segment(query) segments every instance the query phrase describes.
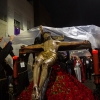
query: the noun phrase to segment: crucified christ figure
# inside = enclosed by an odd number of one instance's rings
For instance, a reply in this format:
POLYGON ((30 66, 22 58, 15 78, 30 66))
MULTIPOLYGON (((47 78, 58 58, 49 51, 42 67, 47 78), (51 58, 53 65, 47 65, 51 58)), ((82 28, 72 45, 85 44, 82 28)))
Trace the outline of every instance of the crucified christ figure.
POLYGON ((90 42, 86 40, 82 41, 77 41, 79 42, 75 41, 69 42, 65 41, 61 41, 55 40, 52 39, 51 34, 50 32, 45 32, 41 31, 42 33, 43 39, 44 37, 44 42, 40 44, 36 44, 28 46, 24 46, 23 49, 32 50, 34 50, 38 48, 43 48, 43 51, 39 53, 39 54, 36 59, 34 64, 33 75, 33 83, 34 81, 33 94, 31 94, 35 96, 35 99, 39 99, 40 95, 40 94, 42 87, 43 86, 48 74, 48 68, 52 66, 55 62, 57 58, 57 52, 59 47, 62 46, 64 47, 69 46, 85 45, 89 45, 91 46, 90 42), (40 66, 42 66, 41 76, 40 74, 40 66), (38 81, 40 77, 40 81, 38 83, 38 81))

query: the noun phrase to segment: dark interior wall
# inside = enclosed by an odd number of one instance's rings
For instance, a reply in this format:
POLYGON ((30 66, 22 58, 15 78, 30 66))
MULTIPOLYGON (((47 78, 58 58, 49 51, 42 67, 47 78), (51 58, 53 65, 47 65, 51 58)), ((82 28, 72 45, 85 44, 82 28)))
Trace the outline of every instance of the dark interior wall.
POLYGON ((7 0, 0 0, 0 13, 4 13, 2 14, 7 15, 7 0))
POLYGON ((50 15, 44 7, 45 6, 41 5, 42 4, 38 1, 40 0, 35 0, 34 3, 34 25, 37 26, 41 25, 48 26, 54 26, 52 24, 50 15))
POLYGON ((55 27, 73 26, 82 25, 88 25, 93 24, 99 26, 100 26, 100 0, 40 0, 41 2, 46 8, 51 15, 52 21, 55 27))
POLYGON ((6 21, 7 21, 7 0, 0 0, 0 19, 6 21))
POLYGON ((81 20, 81 23, 86 24, 94 24, 98 26, 100 26, 100 16, 99 18, 100 14, 100 0, 78 0, 79 5, 78 3, 79 9, 78 7, 81 20))

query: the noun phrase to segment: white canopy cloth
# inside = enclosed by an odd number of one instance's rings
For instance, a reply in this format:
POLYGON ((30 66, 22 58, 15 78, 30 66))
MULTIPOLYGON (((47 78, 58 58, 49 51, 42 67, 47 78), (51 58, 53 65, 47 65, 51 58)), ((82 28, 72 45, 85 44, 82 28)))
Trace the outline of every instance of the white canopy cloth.
MULTIPOLYGON (((65 41, 76 41, 85 40, 89 40, 91 42, 92 46, 92 48, 99 48, 100 46, 100 41, 99 43, 100 35, 100 27, 98 27, 94 25, 88 25, 86 26, 75 26, 71 27, 55 28, 51 27, 43 26, 43 31, 46 31, 51 32, 51 33, 53 36, 58 35, 64 35, 65 39, 65 41)), ((40 36, 40 33, 39 26, 37 27, 35 27, 20 34, 21 35, 15 36, 15 37, 13 41, 13 46, 14 50, 13 50, 15 55, 19 55, 19 50, 20 46, 24 44, 25 45, 29 45, 34 44, 34 42, 35 38, 40 36)), ((4 37, 4 38, 1 44, 1 46, 3 42, 6 41, 6 42, 8 41, 8 37, 4 37)))
MULTIPOLYGON (((99 43, 100 35, 100 27, 98 27, 94 25, 88 25, 86 26, 79 26, 71 27, 55 28, 51 27, 43 26, 43 31, 47 31, 51 32, 51 33, 53 36, 58 35, 64 35, 65 37, 65 41, 76 41, 85 40, 89 40, 91 42, 92 46, 92 48, 99 48, 100 46, 100 41, 99 43)), ((37 27, 35 27, 29 30, 24 32, 19 35, 15 36, 13 43, 13 45, 23 44, 28 45, 34 44, 34 41, 36 37, 40 36, 40 33, 39 26, 37 27)), ((4 41, 7 41, 7 39, 5 36, 4 41)))
MULTIPOLYGON (((65 41, 73 41, 88 40, 91 42, 92 46, 92 48, 99 48, 100 46, 100 41, 99 43, 100 35, 100 27, 98 27, 94 25, 89 25, 85 26, 78 26, 58 28, 49 27, 45 26, 43 26, 43 31, 47 31, 52 33, 51 34, 55 36, 56 35, 64 35, 65 39, 65 41)), ((19 52, 20 46, 24 44, 25 45, 29 45, 34 44, 34 41, 36 37, 40 37, 40 33, 39 26, 37 27, 35 27, 29 30, 24 32, 17 36, 16 35, 13 41, 13 51, 15 55, 19 56, 19 52)), ((29 56, 28 69, 28 73, 29 79, 32 79, 32 61, 33 63, 32 59, 33 61, 32 55, 29 56)), ((10 55, 7 55, 9 56, 5 59, 7 60, 9 65, 13 68, 13 63, 12 59, 10 55)), ((2 42, 0 44, 3 48, 3 44, 6 40, 7 43, 9 41, 8 37, 4 37, 2 42)), ((82 52, 81 54, 83 55, 82 52)))
MULTIPOLYGON (((94 25, 89 25, 85 26, 79 26, 71 27, 55 28, 51 27, 43 26, 43 30, 46 31, 48 31, 52 33, 52 35, 64 35, 65 37, 65 41, 70 41, 77 40, 75 41, 84 40, 89 40, 91 43, 93 48, 98 48, 100 45, 99 41, 100 35, 100 27, 98 27, 94 25)), ((29 45, 34 43, 34 39, 39 36, 40 36, 40 33, 39 26, 37 27, 35 27, 29 30, 24 32, 17 36, 15 36, 13 43, 13 44, 17 45, 15 44, 24 44, 29 45)), ((6 38, 3 39, 6 41, 6 38)))

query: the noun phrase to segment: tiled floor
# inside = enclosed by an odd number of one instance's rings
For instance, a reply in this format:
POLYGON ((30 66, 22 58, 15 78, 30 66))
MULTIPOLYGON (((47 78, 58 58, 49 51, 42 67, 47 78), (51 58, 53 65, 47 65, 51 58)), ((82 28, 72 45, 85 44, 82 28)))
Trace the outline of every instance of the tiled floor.
POLYGON ((92 90, 94 90, 96 87, 94 83, 94 78, 92 76, 92 80, 86 80, 85 84, 84 82, 83 84, 92 90))

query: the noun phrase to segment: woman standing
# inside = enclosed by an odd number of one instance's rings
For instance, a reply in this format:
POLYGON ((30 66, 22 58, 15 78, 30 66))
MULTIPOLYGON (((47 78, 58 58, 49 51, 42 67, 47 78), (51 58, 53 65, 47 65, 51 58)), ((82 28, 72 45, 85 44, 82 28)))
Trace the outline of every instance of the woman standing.
POLYGON ((76 60, 76 61, 74 69, 76 77, 80 82, 82 82, 81 77, 81 67, 80 69, 81 65, 81 62, 79 57, 77 55, 76 60))

